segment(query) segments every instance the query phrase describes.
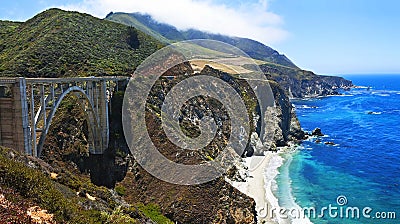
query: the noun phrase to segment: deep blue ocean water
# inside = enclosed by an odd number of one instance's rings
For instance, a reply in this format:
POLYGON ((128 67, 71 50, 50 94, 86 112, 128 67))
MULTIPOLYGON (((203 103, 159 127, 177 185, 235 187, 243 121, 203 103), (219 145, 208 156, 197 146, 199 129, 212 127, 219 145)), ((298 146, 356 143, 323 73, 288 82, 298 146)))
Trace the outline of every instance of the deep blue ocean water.
POLYGON ((400 75, 370 75, 366 76, 358 75, 354 76, 343 76, 353 81, 355 85, 371 87, 370 89, 362 88, 344 92, 344 96, 334 96, 307 100, 293 101, 303 130, 310 131, 317 127, 321 128, 323 133, 327 135, 321 138, 322 143, 315 143, 316 138, 305 141, 302 145, 303 149, 293 154, 285 155, 285 162, 280 168, 280 173, 277 177, 278 189, 275 193, 279 200, 280 206, 290 208, 295 203, 302 207, 315 207, 317 212, 322 208, 330 205, 345 209, 349 207, 358 207, 360 211, 360 219, 354 218, 347 218, 343 211, 343 218, 331 217, 326 211, 324 217, 310 220, 315 223, 400 223, 400 81, 400 75), (373 218, 379 214, 375 212, 396 212, 396 220, 373 218), (368 213, 372 218, 363 218, 362 211, 366 206, 373 209, 368 213), (345 196, 347 200, 347 205, 338 205, 337 196, 345 196), (330 146, 323 144, 329 141, 338 145, 330 146))

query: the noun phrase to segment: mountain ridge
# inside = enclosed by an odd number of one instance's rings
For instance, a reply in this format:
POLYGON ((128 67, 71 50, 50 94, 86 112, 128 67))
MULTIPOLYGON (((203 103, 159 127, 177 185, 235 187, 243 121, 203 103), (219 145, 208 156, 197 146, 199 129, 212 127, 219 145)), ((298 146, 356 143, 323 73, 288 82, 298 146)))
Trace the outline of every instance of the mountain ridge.
MULTIPOLYGON (((352 82, 343 78, 334 76, 321 76, 309 71, 304 70, 298 67, 285 56, 281 54, 277 51, 259 42, 246 38, 232 37, 219 34, 214 34, 194 29, 190 29, 181 31, 171 25, 157 21, 147 14, 137 13, 126 13, 120 12, 114 13, 112 12, 107 15, 105 19, 134 27, 164 43, 169 44, 183 40, 202 39, 208 39, 220 41, 235 46, 248 54, 251 58, 259 60, 258 63, 268 79, 276 81, 282 86, 286 93, 291 98, 298 98, 322 96, 332 95, 336 95, 340 94, 339 89, 347 89, 353 86, 352 82)), ((222 49, 218 49, 221 52, 230 54, 222 49)), ((199 46, 207 48, 207 46, 203 46, 199 42, 199 46)))
POLYGON ((140 29, 149 35, 154 35, 155 38, 165 43, 171 43, 179 41, 197 39, 209 39, 219 41, 230 44, 242 50, 252 58, 282 65, 294 68, 299 68, 284 55, 273 49, 257 41, 246 38, 236 37, 231 37, 226 35, 209 33, 210 32, 204 32, 196 29, 180 30, 169 24, 158 22, 149 15, 140 13, 127 13, 117 12, 115 13, 109 13, 105 19, 117 22, 140 29))

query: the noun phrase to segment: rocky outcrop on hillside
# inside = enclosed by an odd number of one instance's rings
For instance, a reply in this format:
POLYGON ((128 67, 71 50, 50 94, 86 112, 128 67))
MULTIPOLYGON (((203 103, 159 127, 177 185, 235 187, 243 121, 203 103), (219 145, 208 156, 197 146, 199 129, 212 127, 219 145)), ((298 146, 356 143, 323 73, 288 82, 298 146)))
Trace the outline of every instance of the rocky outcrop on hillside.
POLYGON ((340 94, 340 90, 346 90, 354 86, 352 82, 341 77, 331 76, 325 76, 317 75, 312 72, 299 69, 295 69, 281 66, 269 65, 266 64, 259 66, 269 79, 273 80, 279 83, 282 88, 286 91, 287 95, 291 98, 297 98, 314 97, 321 96, 336 95, 340 94))
POLYGON ((257 130, 262 121, 266 126, 265 133, 256 132, 252 133, 249 151, 247 151, 247 156, 258 155, 263 155, 263 151, 276 151, 277 147, 286 146, 289 141, 297 142, 303 140, 305 135, 301 129, 300 124, 295 112, 295 109, 290 102, 289 98, 279 84, 273 81, 269 82, 274 95, 275 107, 268 107, 266 111, 265 110, 264 120, 259 122, 256 127, 257 130))

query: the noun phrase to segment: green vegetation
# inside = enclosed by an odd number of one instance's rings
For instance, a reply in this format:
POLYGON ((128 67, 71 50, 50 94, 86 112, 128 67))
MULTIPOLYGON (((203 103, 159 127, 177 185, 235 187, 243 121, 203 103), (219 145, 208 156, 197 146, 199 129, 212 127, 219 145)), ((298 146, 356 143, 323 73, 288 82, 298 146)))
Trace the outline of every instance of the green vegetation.
POLYGON ((4 47, 3 44, 4 40, 10 35, 19 27, 21 23, 17 22, 7 21, 1 21, 0 19, 0 51, 2 51, 4 47))
POLYGON ((142 60, 163 46, 160 42, 138 30, 121 24, 95 18, 89 15, 75 12, 68 12, 57 9, 50 9, 23 23, 1 22, 0 31, 0 76, 48 77, 118 75, 128 75, 132 73, 142 60))
POLYGON ((29 168, 23 163, 8 158, 6 155, 12 151, 1 147, 0 148, 0 185, 4 185, 18 191, 22 196, 32 199, 42 207, 48 210, 49 212, 54 213, 56 220, 61 221, 70 221, 73 223, 92 223, 101 221, 101 216, 100 212, 93 210, 89 211, 85 211, 79 208, 76 200, 67 198, 56 188, 56 184, 40 171, 35 169, 29 168))
POLYGON ((160 209, 157 205, 153 204, 144 205, 142 204, 138 204, 137 206, 140 211, 144 213, 146 217, 148 217, 155 222, 159 224, 173 224, 173 222, 161 214, 160 209))
POLYGON ((117 185, 115 188, 115 190, 117 193, 118 194, 121 196, 124 196, 126 193, 126 188, 125 187, 121 185, 117 185))
POLYGON ((124 211, 121 207, 117 207, 111 214, 105 213, 107 212, 102 212, 102 216, 106 219, 105 220, 103 223, 109 224, 112 223, 118 224, 131 223, 139 223, 138 221, 131 217, 127 214, 124 211))
POLYGON ((170 40, 164 37, 160 34, 146 26, 140 22, 134 17, 133 17, 128 14, 115 14, 119 16, 115 16, 114 18, 114 14, 109 14, 107 17, 107 19, 123 24, 127 25, 132 26, 151 36, 160 41, 164 43, 170 43, 170 40))

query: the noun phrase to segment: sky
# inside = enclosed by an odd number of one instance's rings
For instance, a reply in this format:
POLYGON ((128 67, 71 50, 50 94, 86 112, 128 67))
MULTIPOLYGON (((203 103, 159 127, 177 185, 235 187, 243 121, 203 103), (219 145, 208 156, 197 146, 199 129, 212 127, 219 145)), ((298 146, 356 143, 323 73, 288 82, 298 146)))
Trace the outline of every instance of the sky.
POLYGON ((1 0, 0 9, 0 20, 8 20, 25 21, 43 10, 54 7, 88 13, 103 19, 110 12, 139 12, 151 14, 157 20, 171 24, 180 29, 196 28, 200 30, 254 39, 274 48, 285 55, 301 68, 313 71, 319 74, 333 75, 350 74, 400 74, 400 1, 396 0, 207 0, 201 1, 193 0, 62 0, 17 0, 11 1, 1 0))

